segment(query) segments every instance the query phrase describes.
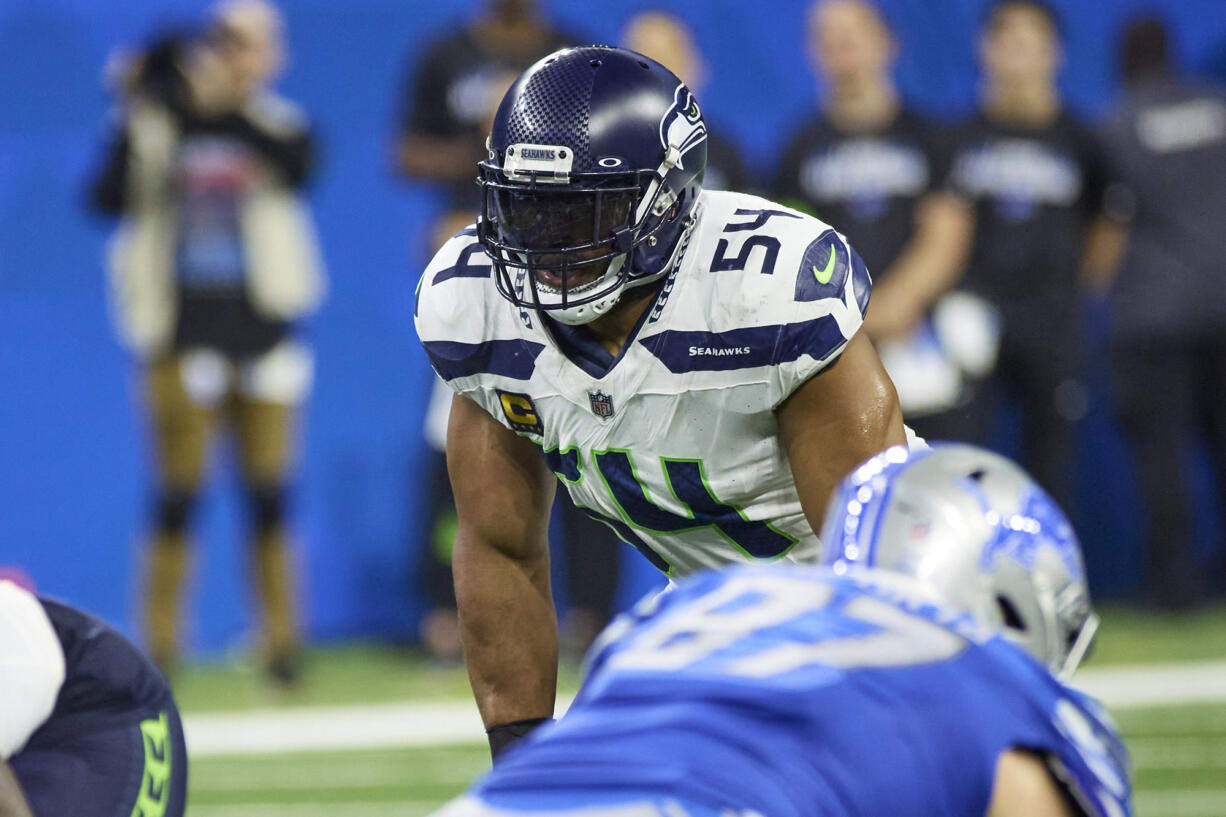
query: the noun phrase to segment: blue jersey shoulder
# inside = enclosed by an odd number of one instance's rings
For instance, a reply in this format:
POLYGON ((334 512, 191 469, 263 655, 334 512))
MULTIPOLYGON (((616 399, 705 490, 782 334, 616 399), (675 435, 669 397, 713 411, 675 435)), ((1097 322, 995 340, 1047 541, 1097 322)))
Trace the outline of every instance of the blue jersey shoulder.
POLYGON ((587 679, 569 714, 486 780, 483 791, 490 795, 542 784, 631 787, 688 794, 697 799, 782 815, 806 813, 804 804, 824 800, 837 790, 849 813, 881 813, 888 806, 897 817, 936 813, 983 813, 990 798, 997 758, 1014 747, 1040 752, 1090 816, 1113 817, 1130 814, 1126 762, 1117 736, 1090 704, 1016 647, 903 591, 797 566, 760 566, 699 574, 635 608, 608 629, 591 653, 587 679))
POLYGON ((1101 704, 1070 688, 1062 688, 1063 694, 1052 707, 1052 721, 1064 741, 1060 751, 1048 757, 1054 774, 1062 780, 1086 813, 1095 817, 1124 817, 1132 814, 1130 773, 1131 765, 1127 751, 1113 722, 1101 704))

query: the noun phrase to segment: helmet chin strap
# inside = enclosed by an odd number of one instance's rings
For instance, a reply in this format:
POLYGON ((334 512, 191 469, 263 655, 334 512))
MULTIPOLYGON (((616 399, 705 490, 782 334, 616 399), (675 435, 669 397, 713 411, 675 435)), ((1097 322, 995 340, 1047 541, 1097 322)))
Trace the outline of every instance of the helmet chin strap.
MULTIPOLYGON (((591 302, 579 306, 546 310, 549 317, 563 324, 573 326, 589 323, 610 311, 618 302, 626 290, 654 283, 672 272, 680 262, 698 218, 698 209, 696 206, 689 216, 668 260, 657 274, 639 277, 628 276, 610 290, 606 295, 591 302)), ((614 257, 602 279, 615 278, 621 276, 623 266, 629 262, 629 252, 614 257)))
POLYGON ((552 310, 547 311, 548 316, 561 323, 571 326, 581 325, 589 323, 605 314, 615 306, 625 288, 624 284, 615 289, 606 296, 581 306, 552 310))
MULTIPOLYGON (((572 326, 586 324, 605 314, 615 306, 628 284, 624 280, 610 288, 605 295, 591 302, 576 306, 546 310, 548 316, 561 323, 572 326)), ((616 279, 621 276, 622 268, 627 262, 627 254, 621 254, 611 260, 608 268, 598 281, 616 279)))

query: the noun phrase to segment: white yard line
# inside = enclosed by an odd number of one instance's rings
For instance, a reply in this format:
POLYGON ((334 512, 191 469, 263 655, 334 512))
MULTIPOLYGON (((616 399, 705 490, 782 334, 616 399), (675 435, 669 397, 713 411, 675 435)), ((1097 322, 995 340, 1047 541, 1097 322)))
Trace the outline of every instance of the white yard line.
POLYGON ((472 701, 373 704, 279 709, 261 709, 224 713, 189 715, 184 717, 185 734, 191 756, 196 757, 223 754, 261 754, 342 749, 361 749, 395 747, 426 747, 480 743, 484 738, 483 726, 472 701))
MULTIPOLYGON (((340 706, 267 709, 188 715, 184 718, 188 746, 194 758, 232 754, 274 754, 342 749, 365 749, 462 745, 483 742, 482 724, 472 701, 448 702, 410 702, 340 706)), ((1116 710, 1226 701, 1226 661, 1146 665, 1132 665, 1086 670, 1077 675, 1077 685, 1116 710)), ((558 711, 563 712, 571 701, 559 700, 558 711)))
POLYGON ((1226 701, 1226 661, 1207 661, 1164 664, 1126 665, 1097 669, 1088 669, 1076 675, 1076 684, 1114 709, 1172 706, 1200 703, 1226 701))

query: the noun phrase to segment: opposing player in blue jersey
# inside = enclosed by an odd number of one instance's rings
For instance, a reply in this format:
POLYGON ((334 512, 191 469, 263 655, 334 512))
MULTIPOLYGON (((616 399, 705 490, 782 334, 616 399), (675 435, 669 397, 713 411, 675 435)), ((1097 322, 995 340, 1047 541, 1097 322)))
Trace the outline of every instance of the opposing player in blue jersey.
POLYGON ((588 678, 567 715, 513 747, 469 795, 447 806, 437 817, 512 817, 519 813, 643 817, 710 817, 733 814, 773 817, 1074 817, 1122 817, 1131 814, 1126 754, 1100 706, 1063 683, 1081 659, 1095 632, 1078 543, 1061 510, 1017 467, 999 456, 965 445, 910 453, 895 447, 864 464, 842 483, 827 512, 825 566, 755 566, 703 573, 644 603, 609 627, 589 656, 588 678))
POLYGON ((163 675, 134 645, 97 619, 63 604, 31 593, 0 577, 0 817, 183 817, 186 796, 187 758, 178 711, 163 675))
POLYGON ((436 371, 454 391, 446 450, 459 519, 453 563, 466 663, 494 752, 553 713, 557 646, 545 537, 552 497, 559 480, 575 501, 672 578, 703 567, 758 561, 813 559, 824 505, 838 480, 864 459, 907 438, 895 390, 861 328, 872 282, 864 265, 840 234, 817 219, 758 197, 703 189, 708 130, 696 98, 670 70, 640 54, 608 46, 560 50, 529 68, 509 90, 496 114, 479 177, 485 207, 477 222, 442 246, 420 281, 415 309, 417 331, 436 371))

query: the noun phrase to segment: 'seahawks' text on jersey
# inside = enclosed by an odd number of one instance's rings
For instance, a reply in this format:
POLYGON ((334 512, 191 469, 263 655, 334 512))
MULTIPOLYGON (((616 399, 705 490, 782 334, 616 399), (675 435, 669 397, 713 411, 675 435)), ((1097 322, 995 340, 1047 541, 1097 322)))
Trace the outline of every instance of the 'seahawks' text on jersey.
POLYGON ((1062 683, 1022 649, 914 596, 906 586, 791 564, 710 570, 680 582, 614 622, 590 653, 587 680, 568 713, 555 725, 544 727, 510 751, 472 791, 476 803, 512 811, 541 811, 550 803, 663 802, 670 798, 731 813, 792 817, 983 815, 990 800, 998 756, 1014 748, 1038 753, 1086 816, 1125 817, 1131 813, 1127 754, 1100 705, 1062 683))
POLYGON ((418 333, 438 374, 456 391, 474 400, 505 426, 534 441, 574 499, 670 576, 731 562, 812 556, 819 544, 803 514, 773 412, 797 387, 831 363, 862 324, 872 282, 857 253, 830 227, 811 217, 751 195, 706 191, 700 197, 697 220, 678 263, 611 370, 597 378, 566 356, 539 314, 515 308, 495 291, 490 264, 472 230, 463 231, 440 250, 420 281, 415 312, 418 333))

